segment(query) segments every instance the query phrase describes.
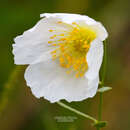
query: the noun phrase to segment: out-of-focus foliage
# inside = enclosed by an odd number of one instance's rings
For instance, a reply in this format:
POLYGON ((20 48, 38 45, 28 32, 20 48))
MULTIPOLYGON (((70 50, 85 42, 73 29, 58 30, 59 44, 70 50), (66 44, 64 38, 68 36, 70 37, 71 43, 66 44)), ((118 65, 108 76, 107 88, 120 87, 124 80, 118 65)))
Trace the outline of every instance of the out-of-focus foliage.
MULTIPOLYGON (((47 101, 43 99, 36 99, 31 93, 29 88, 25 84, 23 72, 19 75, 14 72, 13 71, 15 67, 13 60, 12 50, 13 38, 21 34, 26 30, 34 26, 36 22, 40 19, 39 16, 40 13, 51 12, 56 12, 77 13, 84 14, 96 19, 102 22, 105 26, 109 32, 109 36, 107 44, 108 53, 107 76, 105 81, 106 85, 111 86, 113 89, 104 94, 103 115, 103 119, 108 121, 109 123, 105 130, 130 130, 130 104, 129 100, 130 96, 130 33, 130 8, 129 10, 130 0, 33 0, 29 1, 25 0, 1 0, 0 3, 0 59, 0 115, 0 129, 3 130, 70 130, 84 130, 88 129, 90 130, 94 130, 89 121, 65 109, 60 107, 56 104, 51 104, 47 101), (76 119, 72 122, 58 122, 55 117, 72 117, 76 119), (15 76, 15 80, 12 82, 10 79, 12 71, 15 76), (5 82, 9 81, 8 84, 5 82)), ((92 99, 88 99, 82 102, 74 102, 70 105, 84 112, 88 113, 97 118, 98 103, 99 99, 98 94, 92 99)), ((19 68, 19 71, 23 71, 23 69, 19 68)))

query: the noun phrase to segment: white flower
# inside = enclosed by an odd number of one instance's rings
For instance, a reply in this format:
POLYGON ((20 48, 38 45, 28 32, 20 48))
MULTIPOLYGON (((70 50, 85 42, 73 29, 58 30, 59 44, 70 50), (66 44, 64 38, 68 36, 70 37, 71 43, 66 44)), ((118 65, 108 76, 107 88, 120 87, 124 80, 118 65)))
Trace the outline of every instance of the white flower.
POLYGON ((25 73, 25 77, 27 84, 31 89, 33 94, 38 98, 43 97, 51 102, 55 102, 65 98, 68 102, 75 101, 80 101, 87 98, 95 96, 98 87, 99 79, 99 70, 102 62, 103 56, 103 43, 102 41, 106 39, 108 35, 107 32, 101 23, 96 21, 92 19, 87 16, 75 14, 53 13, 52 14, 46 13, 41 15, 42 19, 31 29, 23 33, 23 35, 19 36, 14 39, 15 43, 13 46, 13 51, 15 62, 15 64, 29 64, 28 68, 27 68, 25 73))

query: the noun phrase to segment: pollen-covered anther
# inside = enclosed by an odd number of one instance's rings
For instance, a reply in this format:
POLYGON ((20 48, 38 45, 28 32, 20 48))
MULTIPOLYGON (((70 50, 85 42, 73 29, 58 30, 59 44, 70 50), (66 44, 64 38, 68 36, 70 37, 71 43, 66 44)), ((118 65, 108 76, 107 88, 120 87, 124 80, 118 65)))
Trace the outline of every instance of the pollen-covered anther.
POLYGON ((80 73, 80 77, 83 77, 84 75, 84 73, 80 73))
POLYGON ((53 32, 55 30, 50 29, 49 32, 53 32))
POLYGON ((64 46, 60 46, 60 51, 62 52, 66 51, 65 50, 64 46))
POLYGON ((84 48, 88 49, 90 46, 91 45, 85 44, 84 43, 83 48, 84 48))
POLYGON ((57 57, 57 55, 55 54, 52 55, 52 60, 55 60, 57 57))
POLYGON ((74 66, 73 64, 73 68, 75 71, 78 70, 79 66, 75 64, 74 66))
POLYGON ((64 63, 64 58, 62 57, 59 58, 60 63, 64 63))
POLYGON ((71 23, 77 26, 74 26, 72 31, 70 32, 65 36, 64 32, 58 35, 54 35, 51 37, 49 38, 51 39, 55 38, 56 43, 55 44, 53 40, 53 43, 50 45, 58 47, 55 50, 51 52, 53 60, 58 59, 59 63, 60 66, 69 70, 69 71, 65 72, 69 74, 72 73, 76 76, 74 77, 78 78, 84 76, 84 75, 88 68, 88 66, 86 58, 87 53, 90 47, 91 42, 96 38, 96 33, 91 30, 87 28, 80 27, 77 23, 71 23), (64 37, 59 37, 59 36, 63 36, 64 37))
POLYGON ((50 53, 53 54, 54 54, 58 51, 55 50, 50 53))
POLYGON ((65 38, 60 38, 59 41, 64 41, 68 39, 65 38))
POLYGON ((57 46, 57 44, 52 44, 52 46, 57 46))
POLYGON ((48 41, 49 44, 53 43, 51 42, 53 41, 48 41))
POLYGON ((79 78, 80 74, 78 71, 75 76, 77 78, 79 78))
POLYGON ((54 39, 57 35, 54 35, 50 37, 50 39, 54 39))

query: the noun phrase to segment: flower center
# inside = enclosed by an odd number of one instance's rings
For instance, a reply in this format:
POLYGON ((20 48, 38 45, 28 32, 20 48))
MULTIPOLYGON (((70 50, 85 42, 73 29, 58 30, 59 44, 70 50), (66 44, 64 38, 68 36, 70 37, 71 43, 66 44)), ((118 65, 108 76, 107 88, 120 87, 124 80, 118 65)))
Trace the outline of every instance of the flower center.
MULTIPOLYGON (((90 28, 79 26, 79 25, 75 23, 71 23, 73 24, 73 29, 69 32, 62 33, 58 35, 54 35, 49 39, 57 39, 53 41, 48 41, 48 42, 51 46, 55 46, 55 49, 51 52, 53 61, 54 60, 56 60, 59 62, 60 66, 67 69, 67 74, 74 73, 77 78, 80 77, 84 76, 84 75, 88 68, 88 66, 86 58, 87 53, 90 47, 91 42, 96 38, 96 33, 92 30, 90 28)), ((50 30, 48 31, 52 32, 55 30, 50 30)))

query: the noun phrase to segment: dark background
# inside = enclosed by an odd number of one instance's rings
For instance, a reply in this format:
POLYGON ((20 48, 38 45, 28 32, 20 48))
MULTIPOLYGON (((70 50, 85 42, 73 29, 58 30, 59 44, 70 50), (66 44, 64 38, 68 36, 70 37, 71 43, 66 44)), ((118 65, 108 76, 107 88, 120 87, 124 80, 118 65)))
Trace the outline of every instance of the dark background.
MULTIPOLYGON (((30 89, 26 85, 24 80, 23 69, 27 66, 23 67, 19 66, 16 70, 21 72, 17 73, 15 70, 16 67, 13 62, 12 47, 13 42, 13 38, 21 34, 26 30, 34 26, 39 19, 39 14, 47 12, 55 12, 78 13, 87 15, 97 20, 102 22, 107 29, 109 33, 109 37, 107 41, 107 50, 108 55, 107 66, 106 72, 107 72, 105 83, 113 88, 112 90, 104 94, 103 103, 103 120, 108 121, 108 126, 103 130, 130 130, 130 63, 130 0, 31 0, 0 0, 0 130, 96 130, 92 126, 90 121, 71 112, 62 108, 56 104, 52 104, 47 101, 43 99, 37 100, 31 93, 30 89), (63 117, 67 118, 70 116, 76 119, 72 122, 57 122, 56 117, 63 117)), ((94 98, 86 100, 82 102, 74 102, 70 104, 72 106, 76 108, 97 118, 98 107, 99 101, 99 93, 94 98)))

